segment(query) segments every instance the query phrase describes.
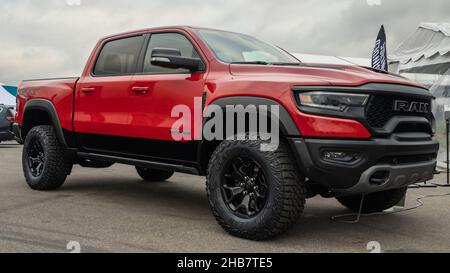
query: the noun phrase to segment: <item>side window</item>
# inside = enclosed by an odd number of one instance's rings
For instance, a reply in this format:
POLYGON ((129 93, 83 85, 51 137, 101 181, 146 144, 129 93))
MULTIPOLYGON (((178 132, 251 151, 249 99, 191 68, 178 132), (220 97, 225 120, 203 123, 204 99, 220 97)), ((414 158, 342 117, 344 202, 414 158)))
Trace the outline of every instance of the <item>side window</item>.
POLYGON ((175 73, 189 73, 189 70, 183 69, 172 69, 155 66, 151 64, 151 53, 154 48, 166 48, 179 49, 183 57, 199 58, 199 54, 191 43, 184 35, 177 33, 161 33, 157 34, 152 34, 150 40, 146 53, 143 70, 144 73, 154 74, 175 73))
POLYGON ((111 41, 105 44, 100 53, 94 68, 94 75, 100 76, 103 75, 120 75, 134 73, 141 48, 144 40, 144 36, 137 36, 133 37, 127 38, 111 41))

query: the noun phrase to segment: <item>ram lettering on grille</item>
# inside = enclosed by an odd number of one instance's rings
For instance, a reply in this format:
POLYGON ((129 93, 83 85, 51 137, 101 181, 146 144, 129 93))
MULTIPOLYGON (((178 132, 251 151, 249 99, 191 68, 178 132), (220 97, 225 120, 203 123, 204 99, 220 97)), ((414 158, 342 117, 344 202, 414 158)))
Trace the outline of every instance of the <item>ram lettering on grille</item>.
POLYGON ((394 102, 394 111, 404 112, 419 113, 428 113, 430 110, 430 104, 428 103, 412 101, 396 100, 394 102))

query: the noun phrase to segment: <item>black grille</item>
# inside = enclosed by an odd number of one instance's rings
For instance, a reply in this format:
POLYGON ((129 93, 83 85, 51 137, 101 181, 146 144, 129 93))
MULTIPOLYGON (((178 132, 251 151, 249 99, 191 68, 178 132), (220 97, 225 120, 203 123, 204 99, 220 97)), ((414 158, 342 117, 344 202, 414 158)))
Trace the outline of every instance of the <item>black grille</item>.
POLYGON ((386 95, 374 95, 370 97, 370 98, 365 111, 367 121, 371 127, 376 128, 383 128, 390 119, 394 116, 421 116, 425 117, 430 120, 432 119, 432 115, 431 110, 427 113, 416 113, 402 112, 402 113, 394 111, 394 100, 400 100, 409 102, 413 101, 416 102, 431 103, 430 99, 421 99, 406 97, 386 95))

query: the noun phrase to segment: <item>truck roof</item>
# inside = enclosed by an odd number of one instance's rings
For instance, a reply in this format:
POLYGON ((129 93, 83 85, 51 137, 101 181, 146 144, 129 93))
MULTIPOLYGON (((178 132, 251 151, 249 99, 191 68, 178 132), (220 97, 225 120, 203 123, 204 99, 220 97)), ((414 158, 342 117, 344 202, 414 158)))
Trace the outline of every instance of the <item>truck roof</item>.
POLYGON ((103 39, 107 39, 112 38, 119 36, 124 36, 141 33, 154 31, 167 30, 173 30, 177 29, 180 30, 184 30, 193 29, 194 27, 186 25, 180 25, 176 26, 163 26, 159 27, 147 28, 131 31, 119 33, 117 34, 109 35, 103 38, 103 39))
POLYGON ((210 30, 228 32, 230 32, 235 33, 232 31, 230 31, 218 29, 203 27, 194 26, 186 25, 176 25, 172 26, 163 26, 159 27, 147 28, 131 31, 125 32, 109 35, 104 37, 103 40, 117 37, 126 36, 148 32, 156 31, 173 30, 191 30, 195 29, 210 30))

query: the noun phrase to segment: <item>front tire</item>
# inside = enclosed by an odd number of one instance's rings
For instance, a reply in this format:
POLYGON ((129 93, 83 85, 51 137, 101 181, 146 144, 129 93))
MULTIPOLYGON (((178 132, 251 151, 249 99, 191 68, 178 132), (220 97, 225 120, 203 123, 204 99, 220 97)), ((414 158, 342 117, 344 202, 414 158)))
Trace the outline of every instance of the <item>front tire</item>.
MULTIPOLYGON (((371 213, 381 212, 385 210, 393 207, 401 201, 405 196, 407 191, 406 187, 386 191, 378 192, 368 194, 364 197, 364 201, 362 207, 362 213, 366 214, 371 213)), ((355 196, 338 197, 337 200, 343 205, 349 209, 355 212, 359 212, 361 204, 362 195, 353 195, 355 196)))
POLYGON ((169 171, 153 169, 142 167, 136 167, 137 172, 141 178, 148 182, 160 182, 165 181, 173 176, 174 172, 173 171, 169 171))
POLYGON ((55 190, 63 185, 73 165, 68 157, 64 148, 59 142, 52 126, 38 126, 31 129, 25 140, 22 157, 22 162, 25 179, 30 188, 41 191, 46 191, 55 190))
POLYGON ((213 154, 209 163, 206 186, 209 202, 214 216, 223 229, 234 236, 252 240, 266 240, 277 236, 285 232, 295 224, 300 217, 304 208, 306 192, 305 183, 305 178, 299 174, 293 162, 284 143, 280 143, 276 151, 261 151, 260 147, 264 142, 260 140, 246 140, 244 141, 224 141, 217 148, 213 154))

